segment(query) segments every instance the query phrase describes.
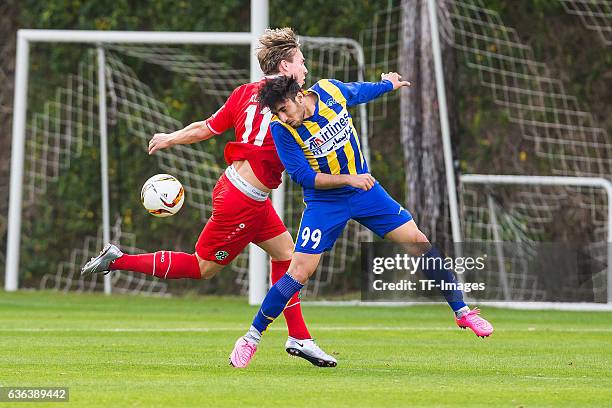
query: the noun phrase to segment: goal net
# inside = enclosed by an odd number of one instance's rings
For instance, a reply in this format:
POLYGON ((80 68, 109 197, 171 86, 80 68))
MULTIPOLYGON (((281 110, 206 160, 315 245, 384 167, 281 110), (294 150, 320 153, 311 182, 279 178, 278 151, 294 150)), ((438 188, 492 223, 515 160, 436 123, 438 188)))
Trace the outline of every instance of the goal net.
MULTIPOLYGON (((578 243, 586 255, 588 273, 577 282, 565 281, 558 291, 561 300, 599 302, 609 299, 608 262, 610 232, 608 226, 609 201, 603 189, 591 186, 514 184, 506 185, 461 182, 464 173, 597 177, 612 180, 612 143, 608 134, 522 38, 485 0, 447 0, 435 2, 446 65, 445 71, 456 165, 462 240, 465 244, 492 244, 487 280, 492 296, 481 300, 550 301, 549 282, 533 270, 536 248, 547 243, 578 243), (494 245, 498 241, 515 246, 494 245)), ((168 46, 114 44, 105 46, 111 167, 112 238, 133 253, 165 248, 192 252, 195 238, 210 215, 211 190, 223 169, 222 147, 231 134, 193 145, 175 147, 149 158, 144 152, 152 133, 174 130, 214 112, 236 86, 249 80, 246 47, 168 46), (187 205, 178 216, 163 220, 153 219, 139 207, 138 196, 142 182, 159 171, 175 174, 187 187, 187 205)), ((21 251, 24 286, 74 290, 101 290, 102 279, 81 282, 78 267, 101 247, 96 66, 95 53, 91 48, 41 45, 36 47, 31 68, 24 204, 24 238, 21 251), (51 69, 44 61, 65 61, 63 70, 51 69)), ((370 168, 389 192, 400 201, 413 201, 417 185, 424 201, 437 198, 431 212, 418 213, 417 222, 431 239, 451 253, 454 248, 450 228, 450 202, 442 181, 431 178, 413 179, 420 169, 415 156, 441 147, 438 128, 416 144, 403 133, 410 112, 403 112, 400 93, 390 93, 368 104, 366 121, 361 122, 363 111, 351 112, 371 152, 370 168)), ((419 4, 417 21, 423 34, 429 29, 425 2, 392 0, 372 18, 371 26, 358 34, 366 65, 360 69, 360 51, 351 41, 301 37, 309 74, 307 86, 323 76, 346 80, 379 80, 381 72, 400 71, 407 38, 409 5, 419 4)), ((359 297, 359 242, 372 238, 357 223, 350 223, 332 251, 324 256, 317 274, 304 291, 310 299, 359 297)), ((123 272, 114 276, 114 286, 129 291, 161 294, 188 291, 203 293, 245 293, 248 289, 248 251, 244 252, 216 278, 208 282, 156 281, 123 272)), ((609 2, 560 0, 560 8, 578 17, 597 40, 592 46, 605 48, 609 43, 609 2)), ((286 179, 284 221, 294 237, 303 207, 300 188, 286 179)), ((435 97, 422 104, 431 107, 424 121, 439 122, 435 97)), ((433 85, 434 77, 414 78, 417 90, 433 85)), ((419 53, 431 52, 431 45, 422 43, 419 53)))
MULTIPOLYGON (((191 252, 199 233, 211 214, 212 189, 225 167, 222 153, 225 142, 234 138, 231 131, 202 143, 172 147, 149 157, 145 152, 153 133, 174 131, 193 121, 206 118, 222 104, 234 88, 249 81, 247 47, 180 46, 125 44, 104 44, 109 150, 109 167, 112 240, 128 253, 141 253, 164 249, 191 252), (166 219, 156 219, 146 214, 139 204, 140 186, 149 176, 161 172, 174 174, 186 188, 187 203, 179 215, 166 219)), ((94 291, 103 289, 103 279, 99 276, 80 278, 79 268, 102 248, 99 146, 100 142, 96 48, 42 44, 33 48, 29 90, 30 96, 26 144, 21 255, 21 286, 68 291, 94 291), (56 61, 60 56, 66 67, 65 73, 41 64, 46 57, 56 61)), ((167 294, 184 292, 245 294, 248 289, 248 248, 216 278, 210 281, 162 281, 143 275, 124 271, 113 273, 112 284, 115 291, 125 293, 167 294)), ((302 37, 301 42, 309 73, 307 85, 321 78, 335 78, 345 81, 354 81, 360 78, 359 51, 354 42, 340 39, 302 37)), ((316 277, 304 291, 315 298, 343 282, 335 277, 357 261, 359 237, 365 231, 351 223, 332 251, 324 256, 316 277)), ((283 217, 290 232, 295 236, 303 208, 301 188, 287 178, 285 184, 285 209, 283 217)), ((359 111, 353 113, 357 129, 360 125, 359 111)))
MULTIPOLYGON (((488 7, 486 1, 445 0, 436 2, 439 31, 445 55, 454 56, 445 59, 446 91, 451 102, 450 115, 454 130, 455 157, 459 173, 471 173, 598 177, 612 181, 612 140, 606 131, 567 89, 563 82, 553 76, 546 64, 538 60, 532 48, 521 39, 520 33, 504 23, 498 12, 488 7), (479 133, 471 134, 465 128, 479 122, 479 133), (463 104, 452 103, 463 99, 463 104)), ((490 245, 486 283, 491 290, 483 300, 607 302, 609 238, 608 219, 609 200, 603 188, 570 186, 471 184, 459 182, 458 194, 463 244, 492 244, 501 240, 506 247, 490 245), (551 280, 538 275, 533 262, 539 249, 549 243, 579 247, 585 254, 587 275, 581 282, 565 281, 551 296, 551 280)), ((407 40, 407 21, 418 24, 423 36, 429 31, 426 2, 390 1, 387 8, 374 16, 372 27, 361 35, 371 80, 377 71, 400 70, 402 48, 407 40)), ((397 135, 393 143, 403 147, 406 161, 414 160, 412 148, 401 135, 401 118, 386 113, 400 103, 399 95, 392 94, 374 102, 369 112, 373 151, 377 148, 377 129, 388 135, 389 129, 397 135)), ((594 30, 608 45, 610 20, 608 1, 561 1, 566 11, 580 16, 587 28, 594 30)), ((434 240, 446 248, 452 248, 449 214, 444 211, 440 214, 446 233, 438 234, 434 240)), ((428 214, 416 222, 426 227, 428 214)), ((405 176, 409 187, 410 173, 407 169, 405 176)), ((417 92, 428 84, 417 84, 417 92)), ((421 52, 432 52, 421 45, 421 52)), ((437 231, 426 231, 431 236, 437 231)))
POLYGON ((578 16, 583 24, 587 29, 595 31, 606 46, 612 46, 612 1, 606 0, 560 0, 565 10, 569 13, 578 16))

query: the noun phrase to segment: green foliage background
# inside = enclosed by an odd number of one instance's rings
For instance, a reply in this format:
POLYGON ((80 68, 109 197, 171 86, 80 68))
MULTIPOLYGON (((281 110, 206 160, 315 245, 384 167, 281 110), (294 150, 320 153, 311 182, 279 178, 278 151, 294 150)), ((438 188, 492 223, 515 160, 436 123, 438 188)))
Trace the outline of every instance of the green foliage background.
MULTIPOLYGON (((600 124, 610 130, 612 126, 610 90, 612 55, 591 31, 586 30, 576 17, 567 15, 558 0, 487 0, 484 4, 500 13, 507 26, 516 27, 523 41, 534 48, 537 59, 548 64, 554 74, 564 81, 569 92, 577 97, 584 109, 593 113, 600 124)), ((59 29, 190 31, 244 31, 249 29, 249 1, 170 1, 82 0, 8 1, 19 10, 19 28, 59 29)), ((70 248, 80 247, 83 235, 94 235, 101 219, 99 204, 99 154, 95 148, 88 148, 47 192, 32 212, 33 222, 27 224, 22 263, 26 282, 35 282, 42 273, 55 272, 56 265, 69 257, 70 248)), ((478 79, 457 56, 457 77, 454 91, 458 114, 455 120, 458 133, 455 139, 463 171, 474 172, 521 172, 542 170, 543 164, 516 142, 517 129, 508 121, 506 114, 492 103, 489 91, 479 86, 478 79)), ((169 248, 190 252, 202 226, 199 211, 187 204, 180 217, 154 221, 139 208, 138 197, 141 184, 150 175, 158 172, 155 160, 148 157, 139 141, 124 137, 118 128, 111 132, 111 174, 113 213, 122 215, 125 229, 136 233, 139 238, 136 246, 150 250, 169 248)), ((388 6, 388 1, 342 0, 332 1, 314 0, 307 2, 270 0, 270 26, 292 26, 301 35, 359 38, 359 33, 369 27, 375 12, 388 6)), ((38 111, 65 81, 64 73, 75 72, 84 54, 84 46, 34 45, 31 60, 30 112, 38 111)), ((153 90, 158 98, 167 103, 173 116, 184 124, 207 117, 218 107, 218 103, 202 96, 198 88, 174 75, 168 75, 137 60, 129 64, 153 90)), ((393 141, 375 134, 372 138, 372 167, 374 175, 381 175, 393 196, 404 197, 404 172, 394 168, 400 161, 399 134, 393 141)), ((197 53, 239 67, 248 68, 247 47, 198 47, 197 53)), ((201 289, 236 291, 230 276, 221 275, 201 289)), ((222 166, 222 147, 231 134, 211 142, 207 146, 222 166)))

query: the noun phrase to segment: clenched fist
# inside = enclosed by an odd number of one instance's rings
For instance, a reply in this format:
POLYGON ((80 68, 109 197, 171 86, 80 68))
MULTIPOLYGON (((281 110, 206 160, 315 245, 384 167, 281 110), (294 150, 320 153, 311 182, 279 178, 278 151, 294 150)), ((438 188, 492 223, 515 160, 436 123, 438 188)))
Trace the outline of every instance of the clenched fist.
POLYGON ((375 179, 369 174, 360 174, 356 175, 347 175, 347 184, 350 186, 361 189, 367 191, 371 189, 375 184, 375 179))
POLYGON ((402 76, 395 72, 390 72, 385 74, 385 73, 381 74, 381 80, 389 80, 393 85, 393 90, 399 89, 400 88, 404 86, 411 86, 411 83, 407 81, 403 81, 401 80, 402 76))

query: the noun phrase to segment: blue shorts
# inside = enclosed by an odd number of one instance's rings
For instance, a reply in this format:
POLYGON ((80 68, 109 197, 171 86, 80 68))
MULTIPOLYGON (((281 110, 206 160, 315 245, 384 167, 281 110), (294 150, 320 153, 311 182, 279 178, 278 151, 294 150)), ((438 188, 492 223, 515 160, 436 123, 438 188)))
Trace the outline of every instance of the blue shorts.
POLYGON ((314 254, 319 254, 331 249, 335 242, 342 233, 348 221, 353 219, 366 227, 381 237, 402 225, 412 220, 412 215, 388 194, 377 181, 373 188, 368 191, 358 190, 336 196, 330 195, 323 195, 309 198, 306 204, 295 245, 295 252, 314 254))

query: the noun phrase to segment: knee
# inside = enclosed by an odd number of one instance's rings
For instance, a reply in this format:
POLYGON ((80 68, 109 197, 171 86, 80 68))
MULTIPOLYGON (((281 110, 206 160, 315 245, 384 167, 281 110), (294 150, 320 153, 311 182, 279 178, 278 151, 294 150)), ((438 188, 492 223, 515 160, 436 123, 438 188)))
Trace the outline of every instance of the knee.
POLYGON ((416 228, 409 236, 410 242, 414 243, 425 244, 429 244, 429 241, 427 237, 420 229, 416 228))
POLYGON ((210 261, 200 260, 199 261, 199 265, 201 277, 202 279, 207 280, 213 278, 218 272, 218 271, 223 267, 210 261))
POLYGON ((413 256, 420 256, 428 252, 431 248, 431 244, 428 239, 426 235, 416 227, 408 231, 406 243, 404 241, 405 248, 408 253, 413 256))
POLYGON ((426 235, 417 228, 413 235, 411 237, 410 241, 413 247, 416 254, 421 255, 426 253, 430 250, 432 246, 428 239, 426 235))
POLYGON ((296 280, 304 285, 308 281, 309 277, 315 272, 309 266, 303 263, 292 261, 292 262, 287 272, 290 275, 296 280))
POLYGON ((291 260, 294 250, 294 242, 289 233, 282 234, 282 239, 280 242, 280 244, 275 246, 272 251, 269 251, 269 255, 271 256, 272 260, 278 261, 282 261, 291 260))
POLYGON ((272 257, 273 262, 274 261, 286 261, 291 259, 293 254, 293 246, 291 245, 290 247, 284 248, 278 252, 274 254, 274 257, 272 257))
POLYGON ((412 225, 402 231, 400 231, 392 237, 388 237, 392 240, 399 243, 408 244, 429 244, 429 241, 427 237, 416 225, 412 225))

